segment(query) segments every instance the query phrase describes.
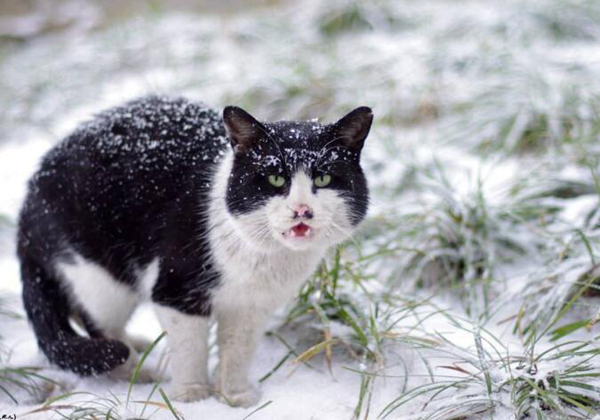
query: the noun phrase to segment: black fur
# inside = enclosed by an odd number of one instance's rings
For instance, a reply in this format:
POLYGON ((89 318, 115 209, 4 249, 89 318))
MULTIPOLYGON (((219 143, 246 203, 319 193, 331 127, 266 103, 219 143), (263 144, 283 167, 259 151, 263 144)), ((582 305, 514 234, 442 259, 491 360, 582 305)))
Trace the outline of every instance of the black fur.
POLYGON ((21 213, 18 237, 18 252, 21 264, 25 308, 35 330, 40 347, 53 363, 81 374, 94 374, 113 369, 128 357, 128 348, 121 343, 98 339, 93 341, 77 337, 68 324, 69 315, 82 310, 70 304, 66 291, 61 288, 54 269, 56 260, 68 259, 72 250, 107 269, 119 281, 134 287, 136 269, 143 267, 159 254, 161 259, 159 279, 151 297, 154 301, 190 314, 209 315, 210 305, 207 294, 218 280, 218 273, 213 269, 206 237, 206 211, 213 168, 226 149, 228 142, 219 114, 203 106, 185 101, 151 97, 105 112, 75 132, 46 155, 39 170, 30 182, 28 195, 21 213), (103 357, 110 353, 115 357, 103 357))
POLYGON ((56 261, 69 261, 75 253, 102 266, 118 281, 132 288, 136 287, 136 272, 158 257, 160 261, 159 277, 152 293, 152 301, 189 314, 208 316, 211 310, 208 292, 219 283, 219 274, 214 267, 207 237, 207 216, 210 188, 216 168, 231 141, 234 148, 241 138, 244 146, 237 148, 226 200, 232 215, 253 210, 273 194, 286 194, 285 189, 276 190, 265 180, 268 173, 280 173, 287 177, 302 166, 317 174, 326 171, 334 177, 330 187, 341 190, 351 205, 353 220, 357 223, 365 216, 368 199, 366 181, 358 163, 362 143, 370 125, 370 109, 340 125, 322 126, 316 123, 259 123, 249 116, 236 124, 235 117, 241 115, 238 108, 228 107, 225 112, 229 138, 220 115, 205 106, 179 99, 149 96, 103 113, 77 130, 47 154, 29 184, 29 192, 20 216, 18 236, 18 254, 21 264, 25 309, 35 331, 40 347, 53 363, 83 375, 95 375, 110 370, 127 360, 129 349, 122 343, 104 338, 81 308, 77 307, 61 284, 56 268, 56 261), (68 323, 74 314, 83 319, 91 338, 79 337, 68 323), (359 125, 363 132, 355 131, 357 118, 367 118, 359 125), (244 124, 249 122, 259 131, 247 130, 244 124))

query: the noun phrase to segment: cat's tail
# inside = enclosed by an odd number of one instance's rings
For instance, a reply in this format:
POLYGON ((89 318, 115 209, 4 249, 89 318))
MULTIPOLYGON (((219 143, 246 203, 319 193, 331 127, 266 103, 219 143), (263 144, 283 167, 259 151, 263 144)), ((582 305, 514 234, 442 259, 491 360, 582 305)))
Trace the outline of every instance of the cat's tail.
POLYGON ((130 350, 126 345, 118 341, 101 338, 94 338, 82 337, 74 331, 69 322, 71 311, 67 295, 61 288, 57 280, 39 264, 31 259, 21 255, 21 273, 23 284, 23 299, 26 312, 35 332, 39 346, 43 352, 52 363, 83 376, 96 375, 107 372, 124 363, 128 359, 130 350))

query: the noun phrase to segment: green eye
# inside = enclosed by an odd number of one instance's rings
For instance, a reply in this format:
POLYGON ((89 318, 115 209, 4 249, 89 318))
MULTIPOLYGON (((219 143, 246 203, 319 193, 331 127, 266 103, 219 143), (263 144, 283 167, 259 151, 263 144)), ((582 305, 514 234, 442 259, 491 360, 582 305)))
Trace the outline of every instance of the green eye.
POLYGON ((269 177, 268 175, 268 180, 271 185, 275 187, 282 187, 285 183, 285 178, 281 176, 277 175, 270 175, 269 177))
POLYGON ((325 187, 330 184, 331 180, 331 176, 326 174, 325 175, 317 176, 314 180, 314 182, 315 186, 320 187, 325 187))

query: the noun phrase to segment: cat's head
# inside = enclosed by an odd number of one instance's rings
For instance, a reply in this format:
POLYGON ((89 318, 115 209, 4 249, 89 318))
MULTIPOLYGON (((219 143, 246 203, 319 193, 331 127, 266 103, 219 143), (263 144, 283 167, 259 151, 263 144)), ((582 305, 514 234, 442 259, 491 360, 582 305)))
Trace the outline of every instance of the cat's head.
POLYGON ((317 249, 338 243, 350 237, 367 212, 368 202, 368 189, 366 180, 360 165, 361 151, 370 129, 373 117, 371 109, 366 107, 357 108, 333 124, 322 125, 315 121, 262 123, 258 121, 242 109, 230 106, 224 109, 223 118, 233 150, 233 160, 226 193, 226 206, 238 230, 251 245, 268 252, 282 246, 295 250, 317 249))

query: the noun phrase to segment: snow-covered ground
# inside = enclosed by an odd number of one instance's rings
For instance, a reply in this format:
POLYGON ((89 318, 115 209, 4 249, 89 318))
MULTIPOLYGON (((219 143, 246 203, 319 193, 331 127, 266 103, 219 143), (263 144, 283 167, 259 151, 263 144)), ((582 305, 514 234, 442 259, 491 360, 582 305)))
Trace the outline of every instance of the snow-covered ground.
MULTIPOLYGON (((79 123, 105 108, 149 92, 182 95, 219 107, 238 104, 262 119, 320 118, 327 122, 360 105, 372 106, 377 118, 363 155, 373 195, 370 217, 361 234, 331 257, 291 307, 276 316, 262 343, 251 375, 261 380, 262 401, 253 409, 231 408, 213 398, 193 404, 174 403, 179 416, 186 419, 360 419, 480 418, 511 419, 539 415, 559 418, 562 413, 597 419, 600 369, 599 291, 593 280, 600 274, 600 142, 600 4, 592 0, 464 1, 342 1, 310 0, 244 7, 169 10, 167 1, 119 19, 102 17, 103 9, 83 0, 64 0, 52 11, 66 18, 46 29, 43 16, 21 20, 17 31, 0 39, 0 299, 0 309, 20 312, 18 264, 14 254, 14 226, 27 182, 42 155, 79 123)), ((176 418, 152 384, 136 384, 128 397, 129 385, 104 378, 83 379, 49 367, 38 353, 27 321, 1 315, 0 388, 0 413, 35 418, 70 418, 103 418, 114 404, 109 418, 176 418), (57 383, 34 379, 41 388, 33 396, 8 381, 8 367, 41 366, 39 373, 57 383), (74 393, 55 401, 43 399, 74 393)), ((131 331, 153 340, 161 333, 150 309, 143 306, 129 327, 131 331)), ((166 345, 162 341, 145 362, 158 372, 164 372, 166 345)), ((0 21, 0 33, 15 22, 0 21)), ((168 391, 168 375, 161 386, 168 391)))

